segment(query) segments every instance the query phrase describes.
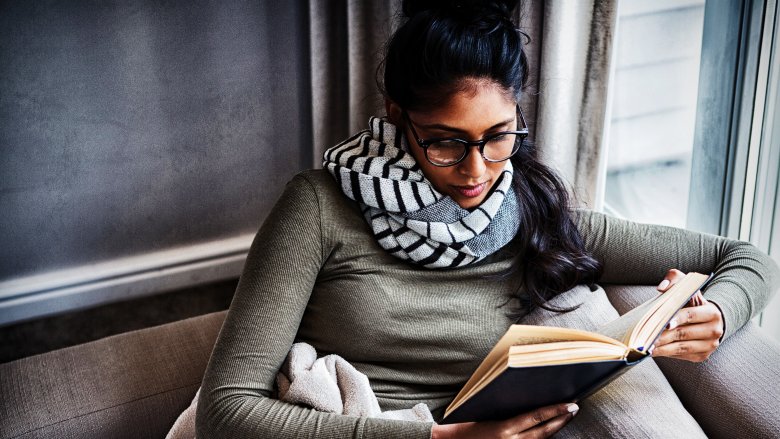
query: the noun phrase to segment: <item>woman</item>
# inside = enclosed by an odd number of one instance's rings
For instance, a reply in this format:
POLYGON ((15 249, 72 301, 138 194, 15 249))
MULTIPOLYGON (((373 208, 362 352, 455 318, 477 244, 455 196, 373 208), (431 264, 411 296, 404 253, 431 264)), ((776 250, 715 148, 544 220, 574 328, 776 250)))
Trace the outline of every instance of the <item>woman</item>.
MULTIPOLYGON (((390 40, 383 68, 387 119, 372 118, 369 128, 325 152, 325 170, 302 172, 290 183, 255 238, 233 302, 213 352, 201 390, 197 418, 199 437, 546 437, 560 430, 576 414, 577 406, 564 404, 545 408, 503 421, 447 425, 343 416, 319 412, 271 399, 275 377, 294 340, 308 342, 321 354, 338 353, 367 376, 383 410, 403 409, 425 401, 437 418, 511 322, 549 323, 559 316, 584 315, 592 325, 616 315, 601 291, 575 286, 598 282, 647 284, 667 277, 658 289, 665 290, 683 271, 716 272, 701 305, 685 309, 655 347, 655 354, 701 362, 715 350, 721 338, 730 335, 765 305, 777 274, 773 262, 746 243, 671 228, 634 224, 586 211, 572 212, 563 186, 553 172, 536 161, 533 149, 523 141, 528 131, 518 105, 527 69, 520 38, 509 18, 516 1, 404 2, 403 10, 408 19, 390 40), (557 312, 579 304, 584 307, 570 313, 557 312)), ((599 400, 577 417, 580 424, 604 424, 602 434, 618 435, 633 427, 611 425, 610 402, 599 400), (603 419, 586 418, 588 413, 603 413, 603 419)), ((671 421, 695 425, 678 401, 668 409, 671 421)), ((574 423, 570 431, 596 431, 574 423)))

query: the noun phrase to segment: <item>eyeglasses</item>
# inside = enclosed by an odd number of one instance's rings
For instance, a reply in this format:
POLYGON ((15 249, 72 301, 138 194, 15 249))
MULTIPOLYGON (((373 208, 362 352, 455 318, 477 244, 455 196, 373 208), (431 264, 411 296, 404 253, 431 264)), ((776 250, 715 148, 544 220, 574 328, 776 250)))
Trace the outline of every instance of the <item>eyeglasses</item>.
POLYGON ((471 146, 478 146, 483 159, 489 162, 502 162, 513 156, 520 148, 524 139, 528 136, 528 128, 518 103, 516 110, 518 117, 518 130, 510 131, 503 131, 490 134, 480 140, 470 141, 457 138, 433 138, 425 140, 418 135, 407 112, 403 110, 403 116, 409 125, 417 143, 424 151, 426 159, 435 166, 444 167, 456 165, 465 159, 471 146))

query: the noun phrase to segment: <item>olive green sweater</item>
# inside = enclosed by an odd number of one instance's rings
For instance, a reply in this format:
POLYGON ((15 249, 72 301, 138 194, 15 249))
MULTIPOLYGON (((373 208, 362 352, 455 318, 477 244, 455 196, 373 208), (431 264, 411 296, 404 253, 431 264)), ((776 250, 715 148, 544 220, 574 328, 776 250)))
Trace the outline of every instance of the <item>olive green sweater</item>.
MULTIPOLYGON (((500 273, 509 266, 508 252, 500 252, 477 264, 454 270, 429 270, 392 257, 377 244, 356 203, 346 198, 326 171, 305 171, 292 180, 257 234, 251 248, 235 296, 208 365, 198 403, 197 437, 265 438, 269 437, 364 438, 395 437, 429 439, 432 423, 360 418, 320 412, 271 399, 276 375, 293 342, 304 341, 314 346, 320 356, 332 353, 339 354, 367 376, 383 411, 407 408, 425 401, 439 420, 443 410, 510 324, 504 304, 517 286, 514 282, 486 279, 484 275, 500 273)), ((631 284, 658 284, 669 268, 717 274, 704 295, 722 309, 726 324, 726 338, 763 308, 780 277, 776 264, 748 243, 666 227, 637 224, 584 210, 577 220, 588 249, 605 266, 600 283, 631 284)))

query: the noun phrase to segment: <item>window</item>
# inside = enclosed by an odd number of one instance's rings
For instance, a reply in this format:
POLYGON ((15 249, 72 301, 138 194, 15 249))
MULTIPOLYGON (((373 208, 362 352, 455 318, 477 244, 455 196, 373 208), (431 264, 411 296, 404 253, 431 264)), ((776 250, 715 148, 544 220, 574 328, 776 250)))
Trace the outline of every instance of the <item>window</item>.
MULTIPOLYGON (((643 2, 636 0, 621 0, 617 30, 615 72, 613 76, 605 207, 609 213, 637 221, 678 226, 752 242, 780 263, 780 49, 778 0, 747 0, 738 2, 672 1, 643 2)), ((776 338, 780 340, 780 298, 774 298, 758 321, 776 338)))
POLYGON ((640 0, 624 0, 620 3, 617 30, 615 68, 613 78, 605 205, 605 209, 614 215, 637 221, 685 227, 694 133, 704 11, 704 0, 647 2, 640 0))

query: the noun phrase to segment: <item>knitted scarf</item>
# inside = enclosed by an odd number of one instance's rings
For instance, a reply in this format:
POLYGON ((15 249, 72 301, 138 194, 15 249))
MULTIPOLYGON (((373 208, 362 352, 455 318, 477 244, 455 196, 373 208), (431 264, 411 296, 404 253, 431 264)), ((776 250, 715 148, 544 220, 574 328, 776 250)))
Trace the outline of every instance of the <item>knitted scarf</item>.
POLYGON ((438 192, 427 179, 411 154, 405 137, 395 126, 384 119, 372 117, 369 122, 370 128, 325 151, 323 165, 334 177, 345 195, 358 203, 380 246, 396 257, 430 268, 449 268, 460 267, 474 263, 493 253, 511 241, 519 228, 519 208, 512 186, 513 169, 509 159, 485 200, 471 211, 461 208, 453 199, 438 192))

